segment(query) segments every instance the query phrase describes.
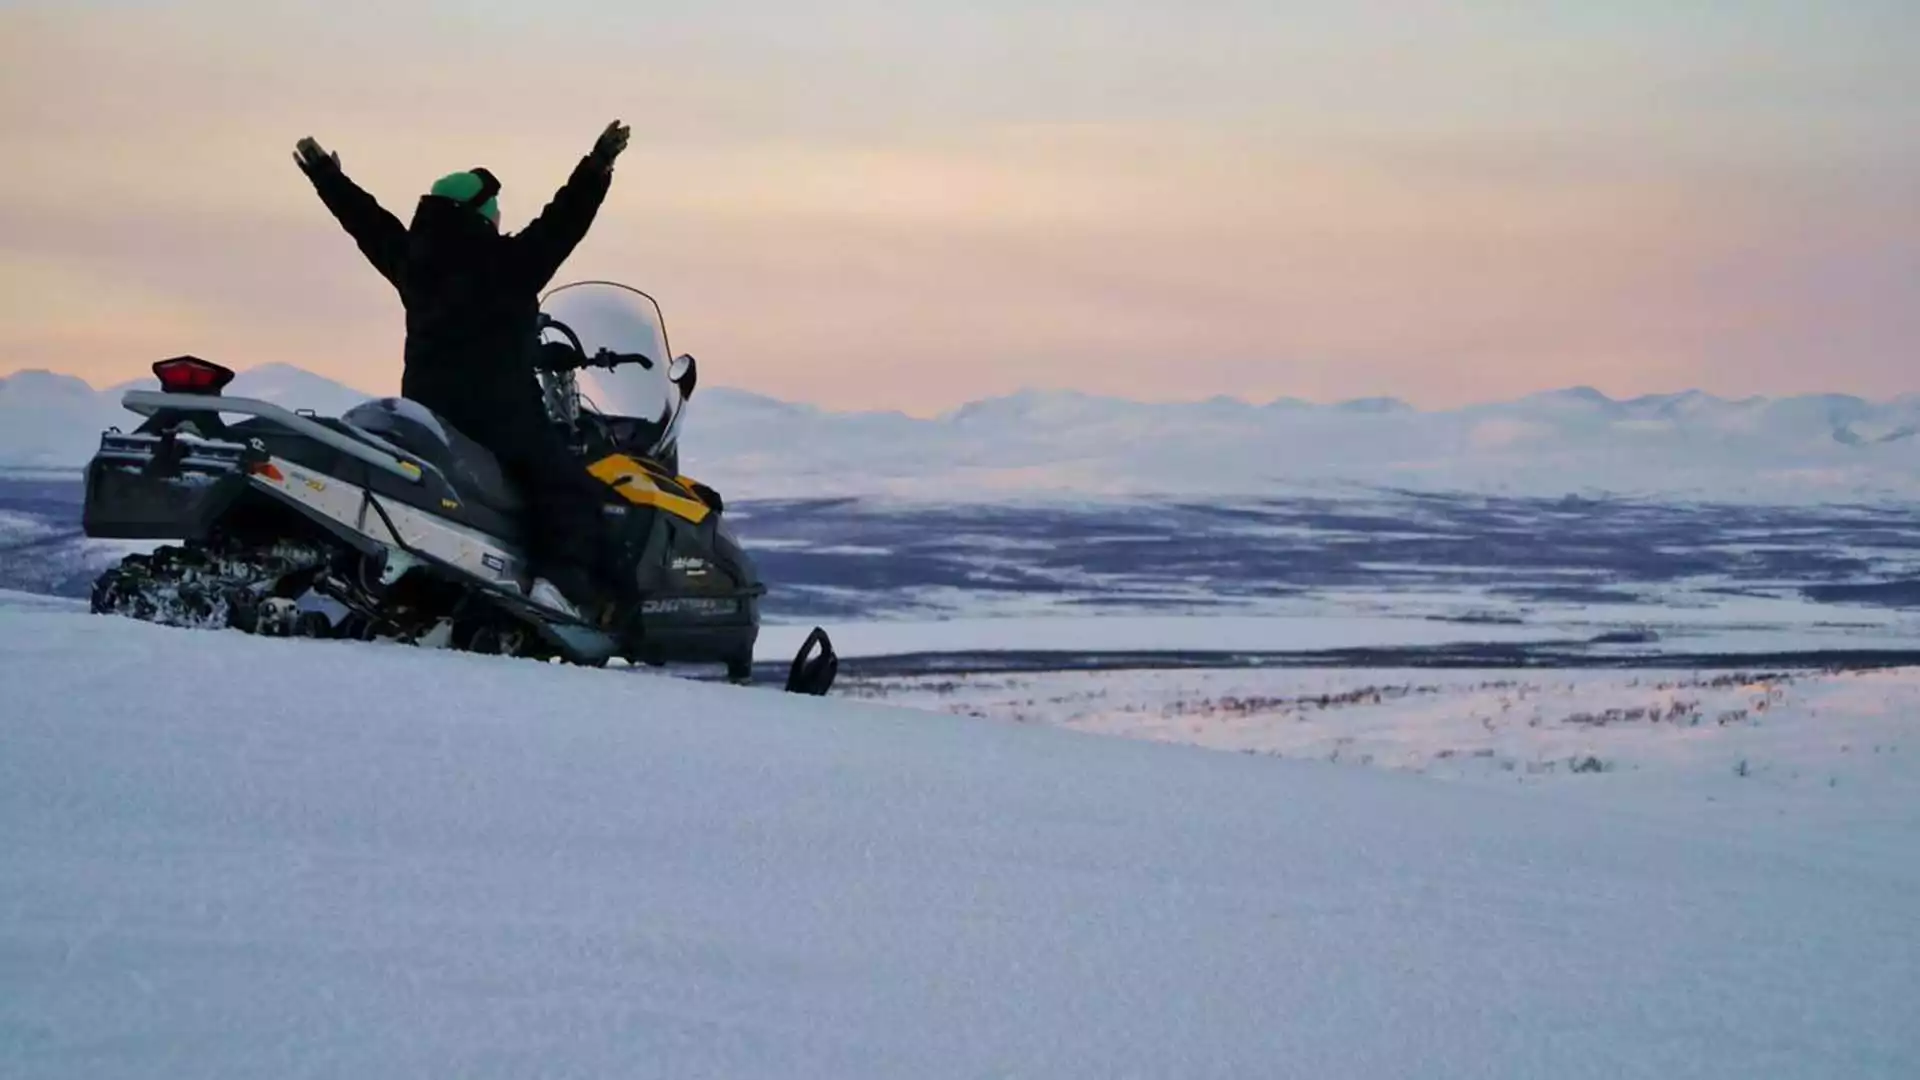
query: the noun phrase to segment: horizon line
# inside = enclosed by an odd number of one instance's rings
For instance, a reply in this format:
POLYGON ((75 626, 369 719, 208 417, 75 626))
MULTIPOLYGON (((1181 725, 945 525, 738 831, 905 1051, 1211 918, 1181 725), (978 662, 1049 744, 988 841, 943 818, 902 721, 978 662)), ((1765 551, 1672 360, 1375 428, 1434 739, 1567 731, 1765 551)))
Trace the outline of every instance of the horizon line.
MULTIPOLYGON (((971 398, 921 417, 900 408, 842 409, 805 401, 792 400, 742 386, 703 380, 708 391, 721 390, 776 403, 846 416, 897 415, 923 419, 948 417, 982 404, 1034 397, 1076 398, 1129 405, 1178 407, 1225 403, 1255 409, 1292 405, 1320 409, 1338 409, 1365 406, 1427 414, 1439 414, 1489 406, 1515 404, 1538 398, 1581 397, 1619 406, 1700 397, 1731 405, 1787 401, 1809 398, 1844 398, 1868 404, 1892 404, 1920 395, 1918 388, 1876 399, 1852 392, 1813 390, 1782 394, 1749 393, 1738 397, 1692 387, 1670 391, 1651 391, 1618 398, 1587 384, 1552 387, 1499 398, 1489 398, 1447 407, 1425 407, 1391 394, 1373 394, 1327 401, 1283 394, 1260 402, 1226 392, 1191 398, 1135 398, 1065 387, 1027 386, 1010 391, 971 398)), ((97 394, 131 387, 151 377, 136 377, 98 386, 83 376, 46 367, 25 367, 0 373, 0 383, 19 376, 40 375, 75 381, 97 394)), ((372 392, 291 363, 270 361, 245 368, 233 368, 237 375, 273 371, 291 372, 372 398, 396 396, 372 392)))

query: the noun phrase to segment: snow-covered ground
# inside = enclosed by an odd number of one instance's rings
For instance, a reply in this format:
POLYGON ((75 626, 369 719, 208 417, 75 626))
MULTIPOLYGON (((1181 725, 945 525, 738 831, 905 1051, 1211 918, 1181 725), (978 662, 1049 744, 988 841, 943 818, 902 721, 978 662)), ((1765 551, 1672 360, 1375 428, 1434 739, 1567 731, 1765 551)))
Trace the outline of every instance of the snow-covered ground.
MULTIPOLYGON (((1913 833, 1889 829, 1849 844, 1792 819, 1791 791, 1751 774, 1749 814, 1700 813, 1702 769, 1605 772, 1567 779, 1639 782, 1610 801, 1550 798, 1543 783, 1468 784, 1387 769, 1100 736, 1037 724, 395 647, 170 630, 77 613, 61 601, 12 596, 0 615, 0 1076, 1312 1077, 1910 1077, 1920 1073, 1920 913, 1913 833)), ((1860 743, 1900 745, 1829 790, 1880 785, 1892 813, 1909 813, 1911 744, 1899 677, 1880 675, 1822 693, 1860 743)), ((1800 709, 1800 690, 1756 683, 1694 691, 1715 728, 1639 723, 1677 745, 1722 736, 1721 709, 1800 709)), ((1412 713, 1356 725, 1380 752, 1412 713)), ((1787 739, 1753 764, 1781 768, 1806 746, 1787 739)), ((1460 700, 1485 712, 1517 691, 1489 687, 1460 700)), ((1590 712, 1664 692, 1606 690, 1590 712)), ((1513 708, 1558 716, 1546 690, 1513 708)), ((1156 691, 1138 679, 1118 692, 1135 701, 1156 691)))
MULTIPOLYGON (((1219 615, 1053 614, 1057 607, 1036 601, 1034 614, 1018 615, 1000 605, 994 615, 928 619, 894 618, 830 620, 837 648, 845 655, 871 657, 954 652, 1188 652, 1250 653, 1578 642, 1582 653, 1599 656, 1663 655, 1682 650, 1693 653, 1752 654, 1838 650, 1910 651, 1920 647, 1920 619, 1905 610, 1882 608, 1841 609, 1806 601, 1730 597, 1712 606, 1663 608, 1650 605, 1536 605, 1523 623, 1483 622, 1434 616, 1419 601, 1423 598, 1364 594, 1345 602, 1337 595, 1274 607, 1275 613, 1245 616, 1219 615), (1608 633, 1636 631, 1655 633, 1648 644, 1585 644, 1608 633)), ((763 660, 790 656, 817 619, 799 618, 764 627, 757 653, 763 660)))
POLYGON ((1322 668, 1283 670, 1193 670, 930 676, 847 680, 839 690, 845 696, 943 712, 1247 753, 1413 773, 1494 788, 1538 790, 1548 796, 1760 836, 1791 831, 1813 845, 1855 852, 1866 866, 1894 859, 1920 835, 1920 668, 1844 672, 1745 670, 1419 670, 1322 668))
MULTIPOLYGON (((1326 617, 1302 616, 1242 617, 1219 615, 1167 616, 1052 616, 834 621, 831 628, 837 651, 848 657, 976 651, 1235 651, 1258 652, 1480 643, 1535 642, 1553 640, 1566 632, 1554 626, 1469 625, 1448 623, 1415 616, 1340 616, 1329 613, 1326 617)), ((804 621, 764 627, 755 654, 763 660, 791 656, 813 624, 804 621)))

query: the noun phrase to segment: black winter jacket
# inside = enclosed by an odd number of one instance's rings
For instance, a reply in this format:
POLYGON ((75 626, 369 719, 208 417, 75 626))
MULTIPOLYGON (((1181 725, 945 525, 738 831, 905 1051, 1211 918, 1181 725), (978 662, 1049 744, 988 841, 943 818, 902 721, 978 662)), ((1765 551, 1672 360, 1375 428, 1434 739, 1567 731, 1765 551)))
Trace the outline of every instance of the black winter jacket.
POLYGON ((402 394, 442 415, 457 428, 501 454, 546 420, 531 362, 540 294, 587 232, 611 185, 611 171, 588 155, 534 221, 518 234, 502 235, 475 210, 442 197, 422 196, 407 227, 338 169, 318 171, 312 179, 319 196, 376 269, 396 288, 406 311, 406 335, 402 394))

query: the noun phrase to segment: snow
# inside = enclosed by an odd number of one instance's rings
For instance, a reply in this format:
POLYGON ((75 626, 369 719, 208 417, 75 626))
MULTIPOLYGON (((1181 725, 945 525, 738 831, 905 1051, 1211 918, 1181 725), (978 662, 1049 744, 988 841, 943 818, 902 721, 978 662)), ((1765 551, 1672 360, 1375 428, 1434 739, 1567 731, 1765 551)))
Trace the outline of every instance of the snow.
MULTIPOLYGON (((1728 400, 1694 391, 1616 401, 1586 387, 1432 412, 1384 398, 1320 405, 1290 399, 1261 405, 1223 397, 1195 402, 1147 403, 1061 391, 1028 391, 974 402, 924 420, 896 412, 836 412, 708 383, 690 402, 681 454, 689 473, 736 498, 875 496, 938 501, 1301 494, 1354 495, 1383 488, 1517 495, 1614 495, 1793 504, 1920 499, 1920 396, 1876 401, 1831 394, 1728 400)), ((90 455, 102 427, 131 418, 117 404, 119 388, 100 392, 69 376, 29 371, 0 378, 0 467, 78 467, 90 455)), ((287 365, 271 364, 242 372, 230 391, 334 416, 370 395, 287 365)))
POLYGON ((27 612, 50 612, 83 613, 88 609, 86 601, 73 598, 50 595, 44 593, 10 589, 0 589, 0 620, 4 620, 10 613, 27 612))
POLYGON ((81 467, 99 445, 100 433, 113 424, 126 428, 133 415, 118 407, 117 402, 77 378, 44 371, 24 371, 0 378, 0 463, 12 470, 81 467))
POLYGON ((266 640, 152 627, 31 602, 0 610, 0 1075, 172 1076, 1202 1076, 1909 1077, 1920 1071, 1917 867, 1910 839, 1866 861, 1758 814, 1740 831, 1681 812, 1648 813, 1401 773, 1084 734, 1059 728, 391 646, 266 640))
MULTIPOLYGON (((937 616, 920 616, 904 605, 900 614, 832 620, 836 650, 852 658, 950 652, 1187 652, 1266 653, 1477 645, 1550 644, 1616 656, 1671 653, 1750 654, 1839 650, 1912 650, 1920 636, 1920 615, 1893 607, 1842 607, 1799 598, 1717 595, 1660 589, 1649 603, 1512 602, 1471 589, 1402 590, 1328 589, 1296 597, 1240 603, 1247 614, 1223 614, 1204 589, 1193 594, 1197 614, 1137 614, 1118 607, 1095 614, 1060 614, 1076 598, 1099 599, 1100 591, 1090 585, 1083 594, 992 596, 963 589, 915 588, 901 591, 937 616), (1620 632, 1646 632, 1652 640, 1628 645, 1590 645, 1594 638, 1620 632)), ((817 619, 795 615, 764 625, 755 652, 762 662, 780 662, 791 656, 817 619)), ((809 587, 810 594, 834 595, 831 589, 809 587)))
MULTIPOLYGON (((226 392, 232 395, 259 398, 289 408, 310 410, 322 416, 338 416, 376 396, 288 364, 272 363, 240 371, 226 392)), ((396 377, 398 352, 396 347, 396 377)))
MULTIPOLYGON (((849 657, 985 650, 1008 651, 1226 651, 1271 652, 1353 648, 1548 641, 1565 637, 1556 627, 1455 624, 1419 618, 1365 617, 1326 617, 1146 616, 1106 615, 1085 617, 956 618, 932 620, 906 619, 835 621, 832 630, 837 652, 849 657)), ((764 627, 755 654, 768 660, 792 656, 812 623, 764 627)))
POLYGON ((1920 669, 1843 672, 1780 671, 1756 667, 1745 670, 1500 670, 1363 669, 1183 670, 927 676, 853 680, 842 692, 863 700, 1100 734, 1412 773, 1496 788, 1538 788, 1545 794, 1667 820, 1713 821, 1728 829, 1793 829, 1812 846, 1856 852, 1865 866, 1880 866, 1920 833, 1920 669))
POLYGON ((0 510, 0 551, 11 546, 39 541, 58 535, 60 530, 43 518, 18 512, 0 510))
POLYGON ((1150 494, 1187 497, 1286 492, 1326 495, 1379 487, 1517 495, 1616 494, 1783 503, 1914 498, 1920 491, 1915 479, 1917 402, 1904 398, 1879 403, 1836 395, 1730 401, 1697 392, 1616 401, 1587 388, 1447 410, 1425 411, 1385 398, 1321 406, 1292 400, 1262 406, 1230 399, 1150 404, 1069 392, 1025 392, 973 403, 930 419, 785 407, 756 395, 715 387, 694 400, 683 445, 689 469, 739 496, 787 494, 803 483, 815 495, 874 495, 939 500, 999 498, 1015 493, 1077 498, 1150 494))

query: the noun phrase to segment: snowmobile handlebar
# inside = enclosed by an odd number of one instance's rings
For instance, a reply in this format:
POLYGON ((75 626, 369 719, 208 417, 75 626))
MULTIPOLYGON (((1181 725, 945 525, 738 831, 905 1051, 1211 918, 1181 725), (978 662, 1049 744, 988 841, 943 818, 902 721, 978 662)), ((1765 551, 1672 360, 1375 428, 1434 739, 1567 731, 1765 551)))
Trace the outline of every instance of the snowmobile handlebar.
POLYGON ((537 324, 540 331, 554 330, 566 338, 566 342, 540 341, 535 351, 534 366, 540 371, 560 373, 591 367, 613 367, 623 363, 635 363, 652 370, 655 360, 641 353, 616 353, 603 347, 590 357, 578 335, 563 322, 542 312, 537 324))

